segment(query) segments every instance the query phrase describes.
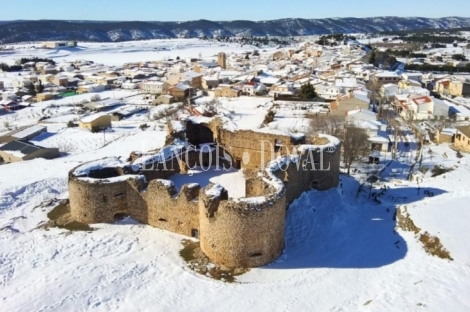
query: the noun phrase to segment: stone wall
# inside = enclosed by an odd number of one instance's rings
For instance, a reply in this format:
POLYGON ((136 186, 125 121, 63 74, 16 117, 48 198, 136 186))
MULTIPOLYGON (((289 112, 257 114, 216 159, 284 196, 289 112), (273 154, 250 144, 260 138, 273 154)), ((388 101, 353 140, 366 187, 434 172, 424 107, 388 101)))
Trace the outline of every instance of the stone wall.
POLYGON ((145 204, 141 199, 140 191, 146 186, 140 176, 134 176, 126 180, 114 182, 105 182, 102 180, 91 181, 78 178, 70 178, 68 184, 70 197, 71 215, 74 220, 88 224, 97 223, 110 223, 114 222, 117 215, 129 215, 141 222, 147 223, 148 214, 145 204))
POLYGON ((247 130, 242 130, 233 132, 223 129, 219 131, 218 143, 224 146, 229 153, 235 158, 235 161, 241 163, 241 166, 245 168, 260 168, 279 156, 283 156, 293 151, 295 146, 297 145, 289 135, 276 134, 256 132, 247 130))
MULTIPOLYGON (((246 181, 246 197, 242 199, 228 199, 228 194, 222 187, 210 185, 203 190, 198 184, 185 184, 179 192, 168 178, 177 173, 187 172, 188 167, 217 165, 230 165, 230 161, 224 158, 224 148, 201 154, 188 149, 187 157, 167 159, 165 154, 148 159, 166 159, 164 163, 156 162, 147 168, 134 173, 134 167, 126 164, 110 169, 100 163, 96 170, 77 170, 87 176, 76 177, 74 168, 69 175, 69 185, 71 212, 73 220, 85 223, 113 223, 117 215, 128 215, 142 223, 183 235, 200 238, 201 250, 214 262, 230 267, 257 267, 272 262, 281 254, 284 246, 285 213, 288 204, 310 189, 326 190, 337 186, 339 182, 340 145, 336 138, 323 146, 299 145, 299 141, 287 135, 249 131, 229 131, 220 127, 218 122, 198 126, 206 129, 200 131, 207 133, 211 132, 215 141, 226 147, 232 158, 239 161, 245 160, 247 154, 250 159, 245 165, 246 181), (270 142, 273 147, 284 146, 271 155, 270 146, 266 146, 264 156, 260 149, 260 141, 270 142), (270 161, 273 156, 279 156, 274 163, 270 161), (263 161, 266 167, 260 168, 263 161)), ((141 154, 132 154, 130 158, 133 162, 140 158, 141 154)))
POLYGON ((148 208, 148 220, 147 224, 165 230, 191 237, 196 236, 199 231, 198 196, 199 194, 200 186, 196 184, 188 185, 184 185, 179 193, 173 185, 168 183, 170 181, 155 180, 150 182, 147 191, 143 193, 143 196, 148 208))
POLYGON ((200 242, 202 251, 214 262, 230 267, 256 267, 268 264, 280 256, 284 247, 284 234, 286 203, 285 193, 277 197, 273 196, 263 200, 248 199, 244 201, 222 200, 218 197, 210 197, 201 189, 199 204, 200 242))

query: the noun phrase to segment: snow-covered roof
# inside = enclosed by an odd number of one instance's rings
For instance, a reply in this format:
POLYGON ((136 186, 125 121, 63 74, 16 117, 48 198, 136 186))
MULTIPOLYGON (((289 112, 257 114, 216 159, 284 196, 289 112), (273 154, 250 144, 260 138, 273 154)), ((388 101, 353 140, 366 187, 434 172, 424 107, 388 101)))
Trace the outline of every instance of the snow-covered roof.
POLYGON ((11 136, 20 139, 26 138, 34 134, 42 131, 46 131, 47 128, 44 126, 37 125, 30 127, 14 134, 11 136))
POLYGON ((104 112, 100 112, 100 113, 93 114, 82 118, 80 120, 81 122, 86 123, 92 122, 100 117, 105 116, 109 113, 104 112))

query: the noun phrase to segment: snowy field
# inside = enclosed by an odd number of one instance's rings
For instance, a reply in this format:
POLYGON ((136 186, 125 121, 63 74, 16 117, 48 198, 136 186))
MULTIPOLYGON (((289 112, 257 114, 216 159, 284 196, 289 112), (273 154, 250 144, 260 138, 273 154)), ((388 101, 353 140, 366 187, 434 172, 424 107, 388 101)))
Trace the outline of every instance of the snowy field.
POLYGON ((199 55, 203 58, 213 57, 222 51, 228 53, 235 52, 239 53, 247 51, 252 51, 259 48, 249 45, 241 46, 240 44, 228 43, 218 43, 194 39, 164 39, 160 40, 151 40, 113 43, 93 43, 79 42, 77 47, 57 49, 40 49, 40 43, 11 45, 5 46, 8 48, 13 48, 13 50, 5 52, 0 52, 0 62, 12 63, 17 59, 24 57, 41 57, 50 58, 57 62, 64 61, 74 61, 80 59, 90 60, 102 64, 113 66, 120 66, 125 63, 131 62, 160 61, 170 58, 174 59, 178 56, 183 59, 187 57, 198 57, 199 55))
POLYGON ((435 190, 436 197, 426 198, 416 193, 416 187, 411 181, 397 187, 390 181, 390 194, 382 197, 382 205, 377 205, 364 194, 356 197, 359 181, 343 175, 340 188, 324 192, 307 192, 289 208, 287 216, 286 248, 282 256, 273 264, 250 271, 233 284, 216 281, 198 275, 187 269, 178 252, 181 248, 181 236, 138 224, 95 225, 97 230, 91 233, 36 229, 51 208, 37 207, 45 199, 67 197, 66 172, 80 162, 110 155, 125 155, 139 146, 133 142, 159 135, 151 132, 140 132, 141 137, 127 138, 96 151, 50 161, 36 160, 0 166, 0 260, 0 305, 3 311, 83 311, 87 310, 152 311, 254 311, 421 311, 467 311, 470 307, 469 291, 470 255, 466 243, 470 237, 466 224, 469 216, 467 186, 470 182, 468 156, 458 160, 454 157, 442 158, 443 153, 455 155, 447 146, 437 146, 432 160, 427 155, 423 163, 428 166, 446 161, 448 165, 458 164, 459 168, 443 176, 433 178, 426 176, 420 187, 435 190), (410 205, 411 216, 419 227, 439 237, 454 259, 450 261, 431 256, 425 252, 414 234, 400 230, 394 233, 393 208, 397 203, 391 199, 395 193, 409 197, 398 205, 410 205))

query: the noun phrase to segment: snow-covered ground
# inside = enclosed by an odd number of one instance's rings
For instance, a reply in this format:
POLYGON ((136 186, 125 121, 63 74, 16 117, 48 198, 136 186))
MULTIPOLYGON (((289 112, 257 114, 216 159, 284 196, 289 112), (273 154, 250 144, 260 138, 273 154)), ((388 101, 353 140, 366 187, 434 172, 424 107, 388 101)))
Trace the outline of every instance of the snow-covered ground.
POLYGON ((60 173, 78 163, 75 157, 59 161, 36 160, 20 164, 2 166, 1 232, 0 303, 5 311, 22 311, 107 310, 236 310, 288 311, 319 310, 354 310, 395 311, 424 309, 432 311, 452 310, 463 311, 470 307, 468 274, 470 269, 470 256, 465 242, 470 238, 465 223, 470 214, 466 202, 466 186, 470 182, 467 158, 460 160, 462 166, 445 177, 425 178, 421 187, 443 190, 431 199, 415 195, 415 186, 401 187, 398 193, 408 195, 411 214, 418 226, 438 236, 455 260, 451 262, 427 255, 412 233, 400 231, 394 234, 393 208, 396 204, 384 196, 382 205, 375 205, 363 195, 356 199, 358 181, 342 176, 342 187, 326 192, 307 192, 288 211, 286 234, 286 250, 279 260, 268 266, 253 270, 239 278, 236 284, 217 282, 188 271, 178 254, 182 237, 146 226, 134 224, 99 225, 93 233, 77 232, 67 235, 65 231, 55 229, 47 231, 34 228, 46 218, 47 209, 33 208, 42 200, 57 196, 66 197, 66 182, 60 173))
POLYGON ((0 62, 13 63, 17 58, 34 56, 50 58, 56 61, 73 61, 81 59, 89 60, 98 63, 113 66, 120 66, 125 63, 130 62, 161 61, 169 58, 176 59, 178 56, 183 59, 187 57, 195 57, 200 56, 204 58, 213 56, 222 51, 226 53, 252 51, 257 48, 253 46, 230 43, 218 43, 194 39, 163 39, 161 40, 151 40, 111 43, 91 43, 79 42, 77 47, 72 48, 50 49, 40 49, 41 43, 14 45, 7 45, 7 48, 13 47, 15 49, 4 53, 0 53, 0 62))
MULTIPOLYGON (((467 227, 470 210, 467 205, 470 165, 468 154, 461 158, 446 144, 423 148, 423 169, 441 165, 455 170, 433 178, 429 169, 419 184, 407 180, 416 153, 412 137, 408 148, 400 143, 398 160, 390 162, 390 157, 377 167, 365 165, 357 166, 361 172, 341 176, 341 186, 326 192, 311 191, 303 194, 287 211, 286 247, 282 256, 270 265, 252 270, 237 278, 237 283, 226 283, 193 273, 179 255, 182 236, 132 222, 94 225, 94 232, 70 232, 58 229, 42 230, 37 226, 46 221, 51 207, 40 207, 45 200, 68 197, 67 176, 69 170, 81 163, 109 156, 121 156, 124 160, 133 151, 146 151, 163 146, 167 132, 144 114, 113 123, 113 132, 106 133, 106 145, 102 133, 91 133, 75 128, 67 128, 64 120, 58 120, 48 125, 48 132, 32 140, 47 147, 68 144, 74 146, 67 156, 52 160, 39 159, 0 166, 0 311, 189 311, 422 311, 466 311, 470 309, 470 251, 467 246, 470 236, 467 227), (395 228, 394 211, 397 206, 407 206, 411 218, 419 228, 439 238, 454 260, 444 260, 427 254, 415 234, 395 228), (369 186, 359 187, 369 171, 380 171, 381 180, 370 190, 369 186), (372 198, 384 186, 389 188, 379 197, 381 205, 372 198), (137 127, 146 121, 151 127, 144 132, 137 127), (436 195, 430 198, 424 194, 425 189, 436 195)), ((221 110, 243 129, 260 128, 267 110, 273 105, 269 98, 243 98, 224 101, 221 110)), ((299 131, 307 125, 301 111, 290 111, 280 107, 271 128, 299 131)), ((193 175, 194 181, 217 182, 242 191, 243 180, 240 172, 231 172, 218 177, 211 174, 193 175)), ((19 111, 19 118, 10 122, 22 125, 38 117, 27 117, 48 105, 40 103, 30 109, 19 111)), ((187 183, 174 176, 175 184, 187 183)), ((237 192, 228 192, 230 196, 238 197, 237 192)), ((67 108, 61 104, 58 114, 67 108)))

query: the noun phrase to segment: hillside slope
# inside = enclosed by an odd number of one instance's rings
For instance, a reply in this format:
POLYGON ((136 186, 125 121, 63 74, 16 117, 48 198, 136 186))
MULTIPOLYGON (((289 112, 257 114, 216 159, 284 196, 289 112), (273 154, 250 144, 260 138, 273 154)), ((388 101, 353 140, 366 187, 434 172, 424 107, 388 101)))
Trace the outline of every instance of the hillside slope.
POLYGON ((466 27, 470 27, 470 18, 460 17, 429 18, 417 17, 375 17, 373 18, 363 18, 285 19, 262 21, 248 21, 242 20, 217 22, 217 21, 202 20, 182 22, 124 22, 43 20, 33 21, 7 21, 0 22, 0 43, 9 43, 48 40, 71 40, 108 42, 167 38, 229 36, 288 36, 311 35, 334 33, 370 33, 388 31, 427 29, 442 29, 466 27))

